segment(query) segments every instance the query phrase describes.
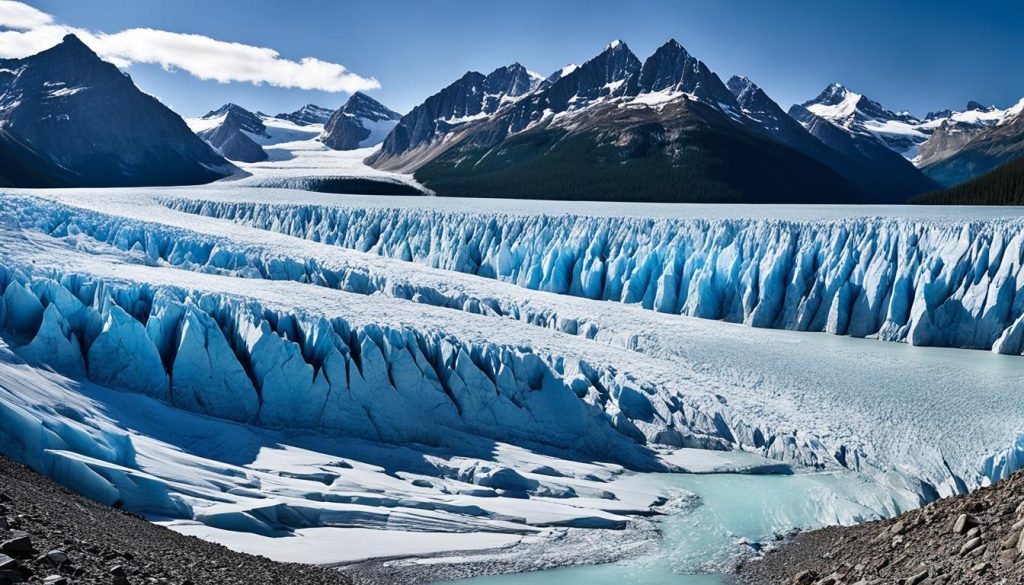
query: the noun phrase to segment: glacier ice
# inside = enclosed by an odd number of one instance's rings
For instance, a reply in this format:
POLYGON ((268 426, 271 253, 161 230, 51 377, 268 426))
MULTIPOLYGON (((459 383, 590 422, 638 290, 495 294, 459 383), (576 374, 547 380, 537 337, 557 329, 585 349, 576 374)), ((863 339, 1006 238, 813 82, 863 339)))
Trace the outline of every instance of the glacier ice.
POLYGON ((19 353, 70 375, 86 371, 89 379, 106 386, 137 392, 192 411, 239 422, 254 422, 269 428, 320 430, 383 441, 446 444, 453 430, 524 444, 543 445, 618 461, 641 468, 661 467, 636 441, 617 432, 599 406, 580 399, 562 368, 522 348, 467 345, 444 333, 394 329, 372 325, 355 327, 341 319, 307 318, 274 311, 249 301, 161 287, 156 295, 149 286, 92 280, 79 275, 36 279, 16 275, 4 291, 16 315, 19 307, 28 307, 36 329, 30 332, 20 319, 9 320, 11 331, 30 340, 19 353), (32 289, 44 290, 50 299, 58 296, 59 279, 72 284, 79 299, 92 290, 91 306, 100 316, 103 328, 84 352, 77 353, 79 334, 51 303, 45 310, 32 289), (135 318, 121 304, 139 315, 135 318))
MULTIPOLYGON (((979 464, 978 445, 1011 446, 1016 436, 1004 433, 1016 415, 981 432, 953 424, 967 434, 960 446, 933 435, 913 403, 894 419, 884 412, 910 384, 898 383, 890 396, 850 387, 851 394, 815 387, 814 376, 844 386, 824 365, 798 362, 827 352, 764 351, 765 356, 786 365, 788 374, 773 377, 774 364, 757 364, 732 339, 732 326, 658 314, 691 304, 699 317, 717 317, 701 307, 740 305, 748 325, 778 327, 764 316, 782 313, 791 297, 758 293, 792 286, 792 271, 826 280, 803 288, 829 290, 835 298, 817 313, 824 330, 942 345, 925 335, 945 313, 941 307, 985 275, 977 269, 924 278, 914 271, 894 279, 877 275, 898 272, 878 253, 859 279, 872 287, 853 286, 860 251, 822 240, 838 228, 928 233, 932 242, 963 228, 982 239, 1016 224, 1008 220, 985 220, 957 226, 950 222, 885 219, 792 221, 764 220, 629 219, 625 223, 671 224, 732 243, 691 246, 715 256, 714 268, 689 269, 695 258, 677 248, 656 247, 640 233, 629 246, 650 252, 607 259, 608 240, 585 234, 584 262, 560 234, 580 221, 612 228, 619 219, 501 216, 495 231, 546 221, 550 233, 485 243, 471 230, 452 244, 445 221, 482 221, 479 214, 405 208, 363 209, 366 218, 391 214, 376 234, 372 224, 351 219, 370 255, 350 250, 311 231, 224 221, 221 208, 198 216, 157 192, 163 207, 149 193, 70 197, 16 196, 0 198, 0 209, 20 228, 25 248, 41 246, 36 255, 11 250, 8 278, 36 296, 41 308, 58 302, 86 357, 109 319, 109 305, 114 304, 142 325, 169 380, 167 402, 188 410, 269 428, 291 428, 384 441, 448 445, 465 441, 460 433, 642 466, 652 462, 645 446, 749 449, 788 463, 822 468, 841 466, 866 472, 924 498, 961 491, 1010 472, 1021 459, 1012 450, 995 465, 979 464), (797 264, 782 261, 791 248, 757 250, 749 232, 784 228, 821 249, 844 248, 843 271, 825 267, 817 254, 802 253, 797 264), (463 339, 453 334, 492 326, 501 316, 588 339, 562 342, 547 334, 518 331, 499 343, 477 333, 463 339), (882 336, 875 321, 854 318, 858 306, 874 307, 881 299, 908 324, 905 338, 882 336), (318 310, 319 301, 339 297, 309 284, 367 295, 365 303, 344 302, 345 309, 318 310), (590 346, 589 340, 678 364, 652 375, 652 361, 590 346), (550 246, 541 263, 529 266, 529 286, 523 286, 522 248, 550 246), (459 249, 457 264, 502 282, 447 272, 451 245, 459 249), (906 424, 913 433, 894 442, 879 427, 906 424), (442 269, 427 268, 423 259, 422 246, 428 246, 442 269), (394 299, 407 299, 434 307, 400 310, 394 299), (408 235, 426 231, 425 221, 434 221, 429 242, 408 235), (48 253, 61 245, 78 256, 48 253), (961 283, 951 289, 935 284, 941 280, 961 283), (739 361, 745 369, 731 373, 729 363, 739 361), (193 271, 197 277, 179 274, 169 266, 193 271), (759 256, 756 279, 749 258, 759 256), (267 295, 278 295, 282 302, 266 304, 267 295), (400 244, 384 253, 380 242, 400 244), (495 257, 492 275, 487 268, 492 249, 495 257)), ((942 412, 953 412, 948 387, 933 395, 942 412)), ((1019 335, 1011 324, 994 347, 1009 347, 1019 335)), ((16 344, 31 341, 9 330, 3 334, 16 344)), ((855 382, 897 380, 894 368, 890 374, 855 382)), ((858 376, 845 361, 836 375, 858 376)), ((950 270, 951 262, 934 263, 936 275, 950 270)), ((975 412, 987 398, 981 393, 971 399, 975 412)), ((790 343, 773 331, 770 343, 790 343)), ((286 218, 294 205, 272 213, 286 218)), ((927 245, 914 254, 934 253, 927 245)))
POLYGON ((1003 353, 1022 354, 1021 319, 1024 315, 1022 225, 1014 220, 951 223, 890 218, 793 221, 762 219, 661 219, 529 214, 503 215, 398 207, 375 208, 224 201, 168 197, 161 201, 170 208, 366 252, 506 281, 531 289, 639 305, 652 310, 748 324, 752 326, 817 331, 934 346, 989 349, 1003 353))

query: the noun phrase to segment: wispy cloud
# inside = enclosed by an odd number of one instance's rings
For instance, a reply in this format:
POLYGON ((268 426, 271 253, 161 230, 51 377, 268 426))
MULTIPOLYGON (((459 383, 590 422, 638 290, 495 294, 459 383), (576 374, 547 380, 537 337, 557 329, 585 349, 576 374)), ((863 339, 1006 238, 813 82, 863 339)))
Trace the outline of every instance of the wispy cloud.
POLYGON ((143 28, 135 28, 113 33, 91 31, 55 23, 52 16, 21 2, 10 0, 0 0, 0 57, 22 57, 34 54, 58 43, 68 33, 76 34, 83 42, 105 59, 123 68, 138 63, 157 64, 168 70, 182 70, 200 79, 222 82, 245 82, 283 87, 348 93, 379 88, 377 79, 364 77, 349 71, 342 65, 307 56, 296 61, 283 58, 274 49, 218 40, 206 36, 143 28))

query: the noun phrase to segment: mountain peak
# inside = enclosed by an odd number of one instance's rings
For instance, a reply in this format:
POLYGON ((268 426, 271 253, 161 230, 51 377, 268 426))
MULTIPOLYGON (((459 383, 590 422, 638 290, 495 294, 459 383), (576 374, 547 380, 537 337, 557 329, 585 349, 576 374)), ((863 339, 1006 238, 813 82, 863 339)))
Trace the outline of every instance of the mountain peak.
POLYGON ((846 100, 848 97, 856 95, 859 100, 860 96, 852 92, 844 85, 837 82, 833 82, 828 85, 816 98, 804 104, 805 106, 809 104, 836 105, 846 100))
POLYGON ((398 120, 401 116, 388 108, 375 99, 361 92, 358 91, 353 93, 344 105, 340 108, 340 112, 359 118, 367 119, 372 121, 391 120, 398 120))
POLYGON ((625 45, 620 39, 615 39, 605 47, 605 51, 618 49, 621 47, 625 47, 625 45))
POLYGON ((253 117, 253 114, 244 108, 234 103, 228 102, 216 110, 212 110, 201 117, 204 119, 209 119, 218 117, 230 113, 234 113, 249 117, 253 117))

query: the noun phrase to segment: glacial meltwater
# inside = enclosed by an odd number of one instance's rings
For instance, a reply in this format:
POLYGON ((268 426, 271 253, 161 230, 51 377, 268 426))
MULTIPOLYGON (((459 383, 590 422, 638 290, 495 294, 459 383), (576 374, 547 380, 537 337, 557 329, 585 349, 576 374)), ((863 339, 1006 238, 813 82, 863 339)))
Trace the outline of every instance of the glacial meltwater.
POLYGON ((481 577, 448 582, 460 585, 614 585, 711 585, 723 582, 720 572, 728 568, 740 553, 771 544, 776 537, 798 528, 804 530, 839 524, 851 524, 897 514, 917 505, 914 500, 855 473, 833 472, 786 475, 705 474, 651 474, 643 480, 660 482, 673 500, 659 522, 662 535, 654 553, 610 564, 578 566, 525 573, 481 577))

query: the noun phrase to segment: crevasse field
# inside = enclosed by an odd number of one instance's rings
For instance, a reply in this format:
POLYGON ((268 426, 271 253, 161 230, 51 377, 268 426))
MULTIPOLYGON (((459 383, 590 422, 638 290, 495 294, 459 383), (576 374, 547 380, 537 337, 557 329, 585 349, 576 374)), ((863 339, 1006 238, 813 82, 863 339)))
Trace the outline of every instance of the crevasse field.
POLYGON ((195 188, 7 191, 0 198, 0 441, 7 453, 100 502, 120 505, 179 531, 280 560, 345 565, 370 560, 413 581, 616 561, 614 565, 541 571, 520 582, 708 583, 723 566, 789 530, 878 518, 998 480, 1024 464, 1024 282, 1024 217, 1015 209, 591 205, 568 212, 562 203, 330 195, 255 185, 252 179, 195 188))

